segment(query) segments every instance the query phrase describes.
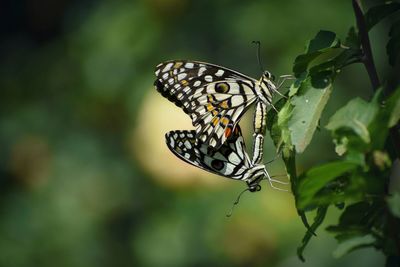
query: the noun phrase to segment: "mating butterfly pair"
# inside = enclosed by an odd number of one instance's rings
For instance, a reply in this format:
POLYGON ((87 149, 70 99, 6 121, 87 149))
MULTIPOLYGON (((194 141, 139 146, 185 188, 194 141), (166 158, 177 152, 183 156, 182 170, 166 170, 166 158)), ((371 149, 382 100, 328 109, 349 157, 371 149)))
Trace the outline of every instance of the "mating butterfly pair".
POLYGON ((232 70, 208 63, 181 60, 179 61, 169 61, 157 65, 155 72, 157 78, 154 84, 157 90, 165 97, 173 102, 192 118, 192 124, 196 127, 196 131, 173 131, 166 134, 166 142, 170 150, 181 159, 193 165, 203 169, 226 177, 245 181, 252 192, 260 190, 259 182, 266 178, 270 183, 279 181, 271 179, 263 164, 259 164, 262 160, 267 107, 272 104, 272 94, 277 91, 270 73, 265 71, 259 81, 232 70), (244 113, 253 103, 257 103, 253 122, 254 126, 253 156, 251 160, 246 152, 244 143, 238 123, 244 113))

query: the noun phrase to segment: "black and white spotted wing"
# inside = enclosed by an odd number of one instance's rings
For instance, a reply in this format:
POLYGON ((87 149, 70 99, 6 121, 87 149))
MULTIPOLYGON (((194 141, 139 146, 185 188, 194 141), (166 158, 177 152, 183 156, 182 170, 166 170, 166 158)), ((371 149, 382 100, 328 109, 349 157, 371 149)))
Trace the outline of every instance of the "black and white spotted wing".
POLYGON ((166 142, 170 150, 178 157, 186 162, 202 169, 228 178, 245 181, 248 184, 250 191, 258 191, 260 187, 259 187, 258 183, 266 177, 269 177, 264 165, 253 165, 250 160, 246 152, 243 138, 239 126, 234 128, 234 132, 218 150, 210 149, 207 145, 198 143, 195 137, 196 133, 194 130, 190 131, 183 131, 179 130, 168 132, 166 135, 166 142))
MULTIPOLYGON (((196 128, 196 137, 209 146, 215 148, 219 148, 232 133, 235 127, 243 114, 253 102, 259 100, 266 105, 271 103, 272 90, 276 90, 274 85, 270 80, 270 75, 267 71, 259 81, 235 71, 215 65, 201 62, 181 60, 168 61, 157 65, 155 72, 157 78, 154 84, 157 90, 164 96, 181 108, 190 115, 193 124, 196 128)), ((258 123, 259 127, 264 127, 266 123, 258 123)), ((264 121, 264 118, 257 118, 257 121, 264 121)))

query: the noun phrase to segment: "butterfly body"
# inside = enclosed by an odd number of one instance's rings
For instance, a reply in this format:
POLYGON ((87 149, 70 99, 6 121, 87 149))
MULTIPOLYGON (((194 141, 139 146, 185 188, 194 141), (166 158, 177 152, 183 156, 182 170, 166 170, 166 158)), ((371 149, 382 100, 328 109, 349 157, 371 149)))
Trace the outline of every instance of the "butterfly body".
POLYGON ((255 135, 253 163, 259 163, 262 155, 263 137, 265 133, 265 120, 267 107, 272 104, 272 94, 276 89, 269 72, 264 72, 261 78, 257 80, 235 71, 213 64, 195 61, 178 60, 164 62, 156 66, 155 73, 157 77, 154 84, 157 90, 164 96, 181 108, 191 117, 192 123, 196 128, 196 138, 205 144, 212 148, 217 149, 230 137, 242 116, 251 105, 256 103, 256 110, 254 118, 254 131, 255 135))

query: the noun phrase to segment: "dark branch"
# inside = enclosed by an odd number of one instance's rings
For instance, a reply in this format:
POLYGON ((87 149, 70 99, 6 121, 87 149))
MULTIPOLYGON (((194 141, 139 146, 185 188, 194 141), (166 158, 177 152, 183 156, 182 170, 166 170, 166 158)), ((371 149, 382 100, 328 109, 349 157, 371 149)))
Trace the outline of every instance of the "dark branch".
POLYGON ((380 83, 376 68, 374 62, 372 54, 371 47, 364 15, 361 8, 360 0, 352 0, 352 3, 356 19, 356 21, 359 32, 363 54, 364 54, 362 59, 365 67, 366 68, 374 90, 376 90, 380 87, 380 83))
MULTIPOLYGON (((362 60, 365 67, 367 71, 374 91, 376 91, 381 86, 377 72, 373 59, 370 42, 367 29, 364 15, 362 11, 361 6, 360 0, 352 0, 352 3, 355 15, 361 43, 361 47, 363 51, 363 56, 362 60)), ((393 217, 389 211, 387 211, 388 217, 388 223, 389 231, 396 246, 398 255, 400 255, 400 241, 398 238, 399 232, 399 220, 393 217)), ((390 129, 390 133, 391 139, 395 147, 396 155, 399 158, 400 144, 400 138, 399 133, 396 128, 397 126, 390 129)), ((389 193, 389 181, 385 186, 386 195, 389 193)))
MULTIPOLYGON (((381 85, 379 79, 372 55, 371 46, 368 34, 368 31, 365 20, 365 17, 362 10, 360 0, 352 0, 352 3, 356 19, 358 29, 361 43, 361 46, 363 53, 362 61, 367 71, 374 91, 378 90, 381 85)), ((400 136, 398 130, 400 128, 398 124, 390 130, 391 138, 395 148, 396 157, 399 158, 400 150, 400 136)))

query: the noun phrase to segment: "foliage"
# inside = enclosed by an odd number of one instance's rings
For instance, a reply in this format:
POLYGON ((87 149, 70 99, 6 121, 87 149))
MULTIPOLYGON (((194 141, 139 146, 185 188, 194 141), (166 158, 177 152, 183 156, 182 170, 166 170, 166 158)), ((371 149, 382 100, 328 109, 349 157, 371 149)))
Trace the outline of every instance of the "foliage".
MULTIPOLYGON (((303 251, 317 229, 323 223, 329 206, 338 208, 341 213, 339 223, 326 229, 335 236, 339 244, 333 256, 340 257, 353 250, 368 247, 373 247, 382 251, 387 257, 388 266, 400 257, 400 249, 399 192, 393 193, 389 187, 391 179, 395 179, 397 174, 390 171, 399 157, 400 149, 398 145, 400 141, 399 125, 400 85, 390 95, 387 87, 378 88, 379 83, 372 57, 368 35, 368 31, 381 21, 392 14, 399 14, 400 3, 388 2, 370 8, 363 16, 359 1, 352 1, 358 27, 351 27, 343 43, 333 31, 320 31, 308 44, 305 52, 294 59, 293 72, 296 79, 287 94, 288 99, 277 102, 278 114, 269 113, 271 136, 278 149, 282 150, 282 155, 290 178, 298 212, 307 227, 307 231, 298 250, 298 257, 304 261, 303 251), (357 97, 344 104, 330 118, 324 129, 330 132, 337 156, 335 160, 312 167, 297 175, 294 162, 298 154, 303 153, 311 142, 334 86, 335 78, 344 71, 345 67, 357 63, 364 64, 370 77, 374 94, 369 101, 357 97), (310 227, 305 215, 312 211, 317 211, 310 227)), ((389 40, 387 45, 388 63, 395 65, 398 60, 400 24, 398 20, 392 24, 389 33, 389 40)))

